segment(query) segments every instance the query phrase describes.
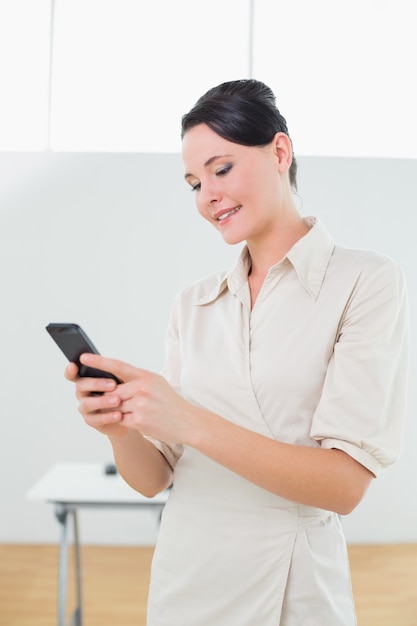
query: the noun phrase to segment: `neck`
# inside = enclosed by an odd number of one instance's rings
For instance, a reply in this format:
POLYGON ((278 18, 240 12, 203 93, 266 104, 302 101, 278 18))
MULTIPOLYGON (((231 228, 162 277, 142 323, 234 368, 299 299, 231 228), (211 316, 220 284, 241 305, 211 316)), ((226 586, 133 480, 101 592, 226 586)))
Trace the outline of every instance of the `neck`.
POLYGON ((246 241, 251 259, 251 268, 250 272, 251 276, 265 276, 271 267, 283 259, 296 242, 304 236, 309 231, 310 227, 306 221, 299 216, 294 220, 278 225, 275 233, 272 229, 268 236, 261 241, 246 241))

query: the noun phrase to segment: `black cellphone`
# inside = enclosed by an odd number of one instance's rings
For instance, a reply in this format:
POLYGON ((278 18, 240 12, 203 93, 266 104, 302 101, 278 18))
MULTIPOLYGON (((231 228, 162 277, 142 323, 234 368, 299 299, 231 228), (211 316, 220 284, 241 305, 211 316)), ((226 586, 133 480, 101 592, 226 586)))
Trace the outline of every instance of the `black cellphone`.
POLYGON ((46 326, 47 331, 62 351, 69 361, 77 364, 80 377, 109 378, 114 380, 119 384, 121 381, 111 373, 88 367, 80 363, 79 359, 82 353, 87 353, 100 354, 85 332, 78 324, 72 323, 51 323, 46 326))

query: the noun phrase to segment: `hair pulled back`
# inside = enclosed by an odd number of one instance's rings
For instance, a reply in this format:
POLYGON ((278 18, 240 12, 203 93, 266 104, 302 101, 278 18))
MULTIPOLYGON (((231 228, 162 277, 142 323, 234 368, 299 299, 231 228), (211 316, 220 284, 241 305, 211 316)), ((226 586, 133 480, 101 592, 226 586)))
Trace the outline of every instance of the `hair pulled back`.
MULTIPOLYGON (((223 138, 234 143, 249 146, 261 146, 269 144, 277 132, 282 132, 289 136, 286 120, 277 109, 275 96, 271 89, 262 82, 252 79, 243 79, 234 81, 225 82, 211 89, 199 98, 191 110, 182 117, 182 123, 181 138, 187 131, 201 123, 205 124, 223 138)), ((293 188, 297 189, 296 175, 297 171, 297 164, 293 154, 292 163, 289 172, 290 182, 293 188)))

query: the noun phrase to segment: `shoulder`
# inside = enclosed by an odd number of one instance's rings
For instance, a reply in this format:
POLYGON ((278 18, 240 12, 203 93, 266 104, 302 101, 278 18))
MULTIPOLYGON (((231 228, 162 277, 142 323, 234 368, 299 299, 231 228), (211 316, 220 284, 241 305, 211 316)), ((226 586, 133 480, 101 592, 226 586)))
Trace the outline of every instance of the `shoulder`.
POLYGON ((398 266, 398 263, 393 259, 384 253, 370 249, 362 249, 344 246, 336 243, 334 247, 334 257, 338 259, 346 261, 348 260, 356 265, 360 265, 368 267, 387 266, 391 265, 398 266))
POLYGON ((388 313, 396 317, 400 311, 406 311, 408 305, 407 288, 404 274, 399 263, 390 257, 378 251, 347 248, 336 245, 332 259, 328 269, 328 291, 341 296, 345 302, 345 313, 363 313, 367 311, 373 311, 373 315, 382 318, 388 313))
POLYGON ((365 279, 367 278, 376 280, 378 277, 383 278, 385 282, 403 282, 404 278, 402 269, 397 261, 385 254, 374 250, 358 249, 345 247, 337 244, 335 246, 330 265, 335 271, 348 273, 353 277, 365 279))

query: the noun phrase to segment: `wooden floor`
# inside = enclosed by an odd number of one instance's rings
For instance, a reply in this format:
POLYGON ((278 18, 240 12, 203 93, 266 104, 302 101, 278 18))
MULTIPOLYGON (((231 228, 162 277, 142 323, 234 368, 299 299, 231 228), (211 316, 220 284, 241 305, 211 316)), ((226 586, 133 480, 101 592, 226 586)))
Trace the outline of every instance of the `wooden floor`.
MULTIPOLYGON (((349 546, 355 602, 357 606, 358 626, 417 626, 417 544, 403 544, 399 545, 349 546)), ((84 609, 84 626, 145 626, 146 601, 152 548, 136 547, 110 547, 84 546, 82 550, 84 609)), ((9 545, 0 545, 0 626, 57 626, 57 590, 58 550, 57 546, 9 545)), ((69 592, 71 602, 75 601, 72 583, 69 592)))

